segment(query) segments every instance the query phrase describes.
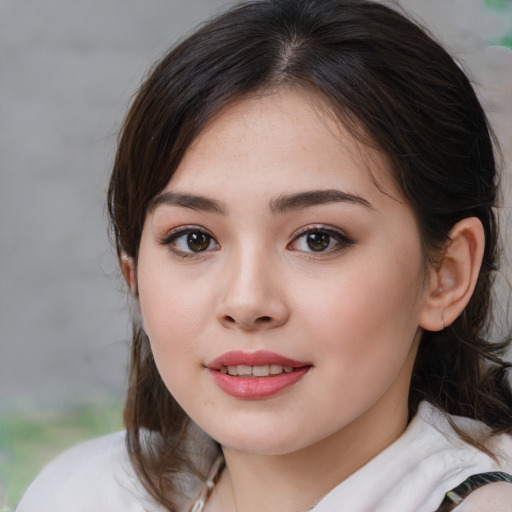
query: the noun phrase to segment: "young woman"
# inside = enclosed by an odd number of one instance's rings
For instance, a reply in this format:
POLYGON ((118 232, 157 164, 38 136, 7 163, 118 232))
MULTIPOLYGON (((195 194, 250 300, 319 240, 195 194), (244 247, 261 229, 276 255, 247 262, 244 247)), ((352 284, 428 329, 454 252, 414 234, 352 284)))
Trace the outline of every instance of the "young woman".
POLYGON ((498 237, 495 213, 498 180, 489 125, 467 78, 446 52, 418 26, 382 4, 359 0, 259 0, 241 4, 205 25, 171 51, 155 68, 135 98, 123 128, 109 190, 108 204, 120 263, 135 304, 130 386, 125 411, 126 432, 91 441, 65 453, 46 468, 27 493, 18 511, 207 511, 360 512, 509 511, 512 507, 512 397, 502 356, 510 340, 492 343, 491 284, 497 267, 498 237))

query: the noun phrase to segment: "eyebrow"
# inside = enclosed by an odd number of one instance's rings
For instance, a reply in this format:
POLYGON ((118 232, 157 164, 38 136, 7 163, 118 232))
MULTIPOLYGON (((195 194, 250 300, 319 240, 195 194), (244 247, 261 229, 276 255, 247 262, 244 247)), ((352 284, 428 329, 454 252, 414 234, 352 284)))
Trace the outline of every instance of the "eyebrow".
POLYGON ((203 196, 199 196, 191 194, 172 192, 166 192, 157 196, 150 204, 150 211, 152 211, 161 205, 178 206, 195 210, 215 213, 225 215, 228 213, 228 208, 223 202, 203 196))
MULTIPOLYGON (((270 201, 270 208, 273 214, 283 214, 290 211, 312 207, 330 203, 348 203, 357 204, 373 210, 373 206, 365 199, 360 196, 334 189, 327 189, 325 190, 318 190, 308 191, 285 195, 280 196, 270 201)), ((195 210, 216 213, 222 215, 228 215, 228 208, 226 204, 220 201, 204 196, 174 192, 166 192, 157 196, 150 204, 150 211, 152 211, 161 205, 178 206, 195 210)))
POLYGON ((350 203, 360 205, 372 210, 375 208, 366 200, 362 197, 335 189, 327 189, 325 190, 315 190, 280 196, 270 202, 270 207, 273 213, 282 214, 294 210, 317 206, 328 203, 350 203))

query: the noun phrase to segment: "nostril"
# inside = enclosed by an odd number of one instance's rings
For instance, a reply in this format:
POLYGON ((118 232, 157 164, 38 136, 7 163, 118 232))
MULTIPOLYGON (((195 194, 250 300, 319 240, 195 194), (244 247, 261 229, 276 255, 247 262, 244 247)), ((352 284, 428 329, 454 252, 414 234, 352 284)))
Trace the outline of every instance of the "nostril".
POLYGON ((280 325, 280 323, 278 319, 272 315, 267 315, 257 316, 243 311, 238 315, 232 315, 224 314, 219 319, 223 326, 231 329, 238 327, 244 330, 250 331, 260 329, 264 329, 276 327, 280 325))

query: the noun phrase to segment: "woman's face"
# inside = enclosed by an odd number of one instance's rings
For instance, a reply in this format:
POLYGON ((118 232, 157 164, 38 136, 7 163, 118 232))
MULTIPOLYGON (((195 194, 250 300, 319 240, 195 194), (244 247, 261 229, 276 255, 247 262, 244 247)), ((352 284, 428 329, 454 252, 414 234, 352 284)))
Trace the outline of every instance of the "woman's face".
POLYGON ((226 108, 195 141, 145 220, 137 266, 137 283, 144 328, 149 338, 158 369, 168 389, 193 420, 218 442, 235 450, 263 454, 290 453, 351 431, 372 435, 386 430, 385 424, 406 419, 408 387, 421 330, 419 324, 427 293, 418 231, 412 211, 402 199, 389 174, 384 157, 354 141, 341 126, 297 92, 283 91, 263 98, 243 100, 226 108))

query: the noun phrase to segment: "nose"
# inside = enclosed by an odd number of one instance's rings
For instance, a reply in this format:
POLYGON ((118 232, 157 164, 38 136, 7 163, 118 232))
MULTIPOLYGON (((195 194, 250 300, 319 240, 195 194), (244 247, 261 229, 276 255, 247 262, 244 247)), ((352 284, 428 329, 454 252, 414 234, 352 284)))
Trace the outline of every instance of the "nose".
POLYGON ((250 253, 246 253, 226 263, 227 270, 220 275, 222 293, 217 307, 216 316, 218 321, 226 328, 252 331, 276 328, 286 323, 290 314, 284 291, 284 281, 279 276, 276 268, 268 258, 254 252, 250 253))

